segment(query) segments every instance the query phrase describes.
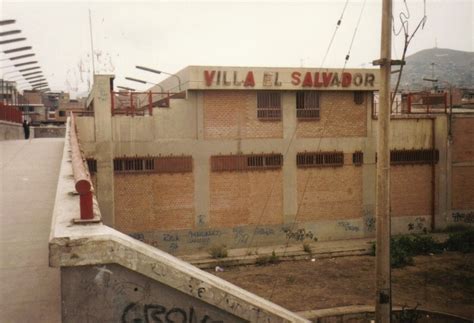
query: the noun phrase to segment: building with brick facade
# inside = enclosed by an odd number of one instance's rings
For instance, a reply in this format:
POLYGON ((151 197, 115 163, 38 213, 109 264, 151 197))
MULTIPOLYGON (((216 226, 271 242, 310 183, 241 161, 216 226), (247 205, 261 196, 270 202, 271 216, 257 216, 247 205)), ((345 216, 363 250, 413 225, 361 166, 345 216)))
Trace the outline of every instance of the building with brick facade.
MULTIPOLYGON (((378 69, 331 69, 189 66, 151 89, 151 93, 131 94, 128 100, 122 100, 111 88, 113 75, 95 75, 93 90, 86 104, 95 116, 77 118, 77 124, 84 151, 88 157, 99 203, 106 224, 169 252, 181 254, 221 245, 234 248, 301 242, 305 239, 331 240, 373 236, 375 232, 375 198, 377 119, 373 112, 373 94, 378 88, 378 69)), ((469 183, 474 182, 474 146, 472 132, 474 121, 473 115, 460 115, 450 118, 444 113, 432 114, 410 114, 393 116, 391 123, 391 204, 393 233, 418 232, 440 228, 455 222, 472 223, 474 191, 469 183)))

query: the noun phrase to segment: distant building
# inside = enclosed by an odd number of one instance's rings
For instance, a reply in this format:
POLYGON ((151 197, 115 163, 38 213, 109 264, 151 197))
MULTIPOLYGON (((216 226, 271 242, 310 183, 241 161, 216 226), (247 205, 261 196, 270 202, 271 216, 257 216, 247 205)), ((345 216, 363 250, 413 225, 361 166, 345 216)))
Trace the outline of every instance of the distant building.
POLYGON ((18 105, 22 112, 23 112, 24 118, 34 125, 38 125, 43 122, 47 121, 47 109, 43 103, 42 97, 43 93, 41 91, 33 90, 24 90, 23 93, 21 103, 18 105))
POLYGON ((78 99, 74 99, 66 101, 61 101, 58 108, 55 112, 55 116, 54 117, 56 121, 62 122, 66 122, 67 118, 69 115, 69 113, 75 113, 81 115, 85 110, 85 100, 84 98, 80 98, 78 99))

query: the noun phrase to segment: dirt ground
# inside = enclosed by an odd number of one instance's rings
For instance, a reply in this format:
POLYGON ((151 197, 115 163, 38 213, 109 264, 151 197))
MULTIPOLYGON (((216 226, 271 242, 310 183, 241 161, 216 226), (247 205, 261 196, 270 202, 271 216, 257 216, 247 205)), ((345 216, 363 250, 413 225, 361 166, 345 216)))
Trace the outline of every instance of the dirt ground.
MULTIPOLYGON (((224 272, 212 272, 216 275, 256 294, 272 301, 292 311, 302 311, 352 305, 374 305, 375 293, 375 257, 369 256, 356 256, 327 259, 317 259, 313 262, 309 260, 283 262, 276 264, 269 264, 261 266, 226 267, 224 272)), ((430 256, 416 256, 414 265, 392 270, 392 289, 394 306, 402 306, 406 305, 413 307, 418 303, 421 308, 461 315, 468 318, 474 318, 474 254, 463 254, 455 252, 446 252, 442 254, 430 256)))

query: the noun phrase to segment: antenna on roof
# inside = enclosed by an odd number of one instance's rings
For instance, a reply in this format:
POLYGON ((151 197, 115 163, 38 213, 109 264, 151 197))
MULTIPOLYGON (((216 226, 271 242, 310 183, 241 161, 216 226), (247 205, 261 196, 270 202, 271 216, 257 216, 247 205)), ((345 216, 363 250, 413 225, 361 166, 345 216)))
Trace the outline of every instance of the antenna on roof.
POLYGON ((89 20, 90 34, 91 50, 92 68, 92 79, 95 73, 95 69, 94 54, 93 37, 92 28, 91 15, 91 11, 89 8, 89 20))

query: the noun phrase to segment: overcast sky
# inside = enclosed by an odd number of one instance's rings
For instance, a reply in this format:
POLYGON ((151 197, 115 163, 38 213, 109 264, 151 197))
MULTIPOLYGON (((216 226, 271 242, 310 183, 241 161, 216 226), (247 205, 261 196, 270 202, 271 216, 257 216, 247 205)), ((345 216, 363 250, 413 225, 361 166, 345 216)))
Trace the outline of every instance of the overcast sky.
MULTIPOLYGON (((361 0, 349 0, 340 26, 324 63, 323 59, 347 0, 305 1, 268 1, 254 2, 232 1, 169 1, 165 2, 59 1, 54 2, 36 1, 0 1, 1 19, 16 19, 16 24, 0 27, 0 32, 20 28, 23 36, 28 39, 20 45, 31 45, 52 90, 70 92, 74 95, 88 91, 91 72, 91 52, 89 26, 89 8, 91 12, 96 72, 116 74, 116 85, 127 86, 142 90, 148 86, 124 80, 125 75, 157 83, 165 77, 135 69, 135 65, 142 65, 173 73, 189 65, 220 65, 294 67, 343 67, 359 17, 361 17, 346 67, 371 67, 370 62, 379 57, 380 45, 381 0, 361 0)), ((474 52, 474 8, 472 0, 426 0, 426 26, 416 34, 408 50, 408 54, 427 48, 439 47, 474 52)), ((424 0, 407 0, 410 17, 409 22, 409 32, 413 30, 423 16, 424 0)), ((398 58, 402 54, 403 44, 402 35, 394 36, 392 55, 398 58)), ((402 1, 394 1, 395 29, 400 28, 398 13, 406 11, 402 1)), ((2 50, 18 47, 20 43, 0 46, 2 50)))

